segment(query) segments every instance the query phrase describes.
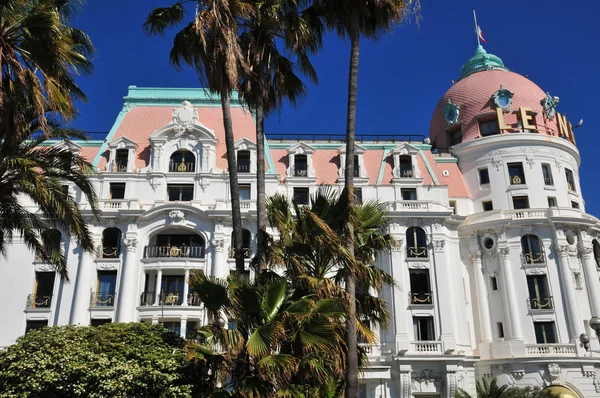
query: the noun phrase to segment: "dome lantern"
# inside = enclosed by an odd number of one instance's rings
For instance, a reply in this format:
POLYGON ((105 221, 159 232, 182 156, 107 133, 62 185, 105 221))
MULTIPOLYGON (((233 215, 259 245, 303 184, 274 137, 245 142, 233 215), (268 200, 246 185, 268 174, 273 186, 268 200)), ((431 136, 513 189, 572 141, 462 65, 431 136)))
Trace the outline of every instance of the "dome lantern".
POLYGON ((475 55, 466 62, 461 69, 461 75, 459 81, 472 74, 477 72, 491 70, 498 70, 509 71, 509 69, 505 67, 503 61, 495 55, 487 53, 483 46, 479 45, 476 50, 475 55))

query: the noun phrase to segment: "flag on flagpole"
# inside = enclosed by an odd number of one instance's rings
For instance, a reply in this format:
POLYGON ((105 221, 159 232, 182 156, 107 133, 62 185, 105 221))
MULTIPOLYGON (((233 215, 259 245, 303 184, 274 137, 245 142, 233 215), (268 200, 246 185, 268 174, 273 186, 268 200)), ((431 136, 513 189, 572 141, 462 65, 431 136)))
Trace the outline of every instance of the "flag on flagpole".
POLYGON ((482 42, 487 43, 487 42, 484 37, 481 29, 479 25, 477 25, 476 28, 477 33, 478 37, 482 42))

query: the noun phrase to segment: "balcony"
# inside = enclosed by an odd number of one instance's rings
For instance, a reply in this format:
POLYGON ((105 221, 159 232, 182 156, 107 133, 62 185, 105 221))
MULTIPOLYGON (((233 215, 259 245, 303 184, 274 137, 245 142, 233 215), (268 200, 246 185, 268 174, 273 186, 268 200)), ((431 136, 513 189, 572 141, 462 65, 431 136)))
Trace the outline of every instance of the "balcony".
POLYGON ((249 173, 250 171, 250 165, 248 164, 238 164, 238 172, 241 173, 249 173))
POLYGON ((525 184, 525 178, 524 174, 515 174, 510 177, 510 184, 513 185, 520 185, 525 184))
MULTIPOLYGON (((251 249, 248 247, 244 247, 243 250, 243 254, 245 259, 251 258, 252 254, 251 249)), ((231 259, 235 258, 235 249, 234 247, 230 247, 229 250, 229 258, 231 259)))
POLYGON ((293 167, 292 170, 291 175, 295 177, 308 177, 308 170, 307 166, 302 166, 304 167, 293 167))
POLYGON ((544 297, 528 298, 529 307, 532 311, 543 310, 554 310, 553 297, 551 296, 547 297, 544 297))
POLYGON ((115 304, 115 300, 116 296, 114 292, 112 293, 92 293, 90 303, 91 307, 113 307, 115 304))
POLYGON ((545 256, 543 252, 539 252, 537 253, 533 252, 529 252, 527 253, 521 253, 521 258, 523 266, 524 265, 538 265, 545 264, 546 262, 545 256))
POLYGON ((573 182, 567 181, 568 190, 572 192, 576 192, 575 186, 573 182))
POLYGON ((554 186, 554 182, 552 177, 544 177, 544 182, 546 186, 554 186))
POLYGON ((526 356, 577 356, 577 349, 575 344, 533 344, 531 345, 526 345, 526 356))
POLYGON ((144 252, 144 258, 197 258, 199 259, 204 258, 204 246, 189 246, 185 245, 179 246, 170 246, 172 245, 160 246, 150 245, 145 247, 144 252))
POLYGON ((104 245, 99 247, 98 256, 98 258, 107 259, 114 259, 119 257, 120 253, 120 247, 118 246, 104 246, 104 245))
POLYGON ((381 353, 381 347, 383 347, 379 344, 359 343, 359 347, 361 347, 368 356, 379 356, 381 353))
POLYGON ((52 301, 52 295, 42 295, 38 296, 34 294, 30 294, 32 295, 28 295, 27 299, 26 308, 30 309, 37 308, 50 308, 52 301))
POLYGON ((187 172, 194 172, 195 170, 195 163, 193 162, 185 163, 187 162, 174 163, 176 162, 173 162, 169 163, 169 172, 180 172, 178 173, 187 172))
MULTIPOLYGON (((188 293, 186 302, 184 304, 183 297, 183 293, 177 292, 173 292, 171 293, 163 293, 159 295, 159 301, 156 305, 165 306, 182 306, 182 305, 198 307, 202 305, 198 295, 195 293, 188 293)), ((156 298, 156 294, 153 292, 145 292, 141 294, 140 301, 140 306, 151 306, 155 304, 156 298)))
MULTIPOLYGON (((98 202, 99 208, 105 211, 116 210, 137 210, 141 209, 138 199, 99 199, 98 202)), ((86 209, 91 209, 87 203, 86 205, 86 209)))
POLYGON ((415 178, 415 172, 414 168, 396 168, 395 172, 394 170, 394 175, 398 178, 415 178))
POLYGON ((410 258, 428 258, 428 252, 427 247, 423 247, 417 246, 415 247, 408 247, 407 250, 407 257, 410 258))
POLYGON ((413 305, 433 305, 432 292, 413 292, 411 293, 410 294, 410 304, 413 305))
POLYGON ((434 354, 443 354, 443 343, 440 341, 411 341, 409 344, 409 349, 408 354, 423 354, 427 355, 434 354))

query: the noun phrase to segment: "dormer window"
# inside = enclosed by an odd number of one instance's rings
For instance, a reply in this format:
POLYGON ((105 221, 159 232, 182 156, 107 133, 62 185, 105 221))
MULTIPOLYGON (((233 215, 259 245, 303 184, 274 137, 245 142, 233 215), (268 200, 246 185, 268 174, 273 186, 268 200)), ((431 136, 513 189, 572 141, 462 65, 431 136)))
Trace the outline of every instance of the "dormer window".
POLYGON ((287 149, 289 166, 287 173, 288 178, 302 178, 303 183, 307 183, 306 178, 315 178, 315 173, 313 167, 312 168, 313 160, 314 148, 309 145, 302 142, 298 142, 287 149))
POLYGON ((117 149, 116 152, 115 169, 112 171, 122 172, 127 172, 128 162, 129 150, 125 149, 117 149))
POLYGON ((294 157, 295 161, 294 172, 294 176, 297 177, 307 177, 308 166, 307 155, 303 154, 296 154, 294 157))
POLYGON ((169 168, 169 172, 195 172, 195 158, 194 154, 187 150, 180 150, 173 153, 170 158, 169 168))
POLYGON ((403 156, 399 156, 399 177, 406 178, 410 178, 414 177, 414 171, 411 156, 405 155, 401 155, 403 156))
POLYGON ((405 143, 398 146, 392 150, 393 164, 393 174, 395 178, 420 178, 420 174, 417 165, 417 158, 419 151, 417 148, 409 144, 405 143))
POLYGON ((237 152, 237 156, 238 172, 243 173, 249 173, 250 171, 251 162, 250 157, 250 151, 245 150, 241 150, 237 152))
POLYGON ((354 166, 353 164, 354 172, 354 177, 360 177, 360 168, 359 155, 354 155, 354 166))
MULTIPOLYGON (((364 166, 364 154, 366 150, 365 148, 359 145, 355 145, 355 153, 353 162, 354 164, 354 178, 366 179, 368 178, 366 170, 364 166)), ((346 145, 338 149, 340 157, 340 168, 338 173, 339 177, 345 177, 346 161, 346 145)))
POLYGON ((110 152, 109 159, 107 165, 106 170, 110 172, 128 172, 133 171, 134 165, 134 155, 137 148, 137 143, 130 139, 124 136, 121 136, 111 141, 108 145, 110 152))

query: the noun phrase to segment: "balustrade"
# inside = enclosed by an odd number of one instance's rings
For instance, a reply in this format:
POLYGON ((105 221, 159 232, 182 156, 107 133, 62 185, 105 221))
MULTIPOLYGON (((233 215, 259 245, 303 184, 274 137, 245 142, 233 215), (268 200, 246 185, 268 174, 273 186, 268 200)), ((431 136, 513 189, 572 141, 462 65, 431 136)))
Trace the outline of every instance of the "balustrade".
POLYGON ((414 341, 410 342, 409 351, 410 353, 423 354, 439 354, 443 353, 442 342, 440 341, 414 341))
POLYGON ((563 356, 573 356, 577 354, 577 350, 575 344, 535 344, 531 345, 526 345, 526 356, 563 356))
POLYGON ((163 246, 158 246, 150 245, 145 247, 144 254, 144 258, 164 258, 162 257, 171 258, 204 258, 204 246, 189 246, 185 245, 179 246, 173 246, 169 245, 163 246))

